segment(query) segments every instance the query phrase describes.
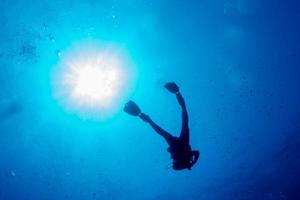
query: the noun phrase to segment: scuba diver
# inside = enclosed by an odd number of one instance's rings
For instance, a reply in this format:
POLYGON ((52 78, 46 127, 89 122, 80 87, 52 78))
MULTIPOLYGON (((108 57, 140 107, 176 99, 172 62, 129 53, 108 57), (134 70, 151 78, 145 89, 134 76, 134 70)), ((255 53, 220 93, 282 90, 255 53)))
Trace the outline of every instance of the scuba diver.
POLYGON ((125 104, 124 111, 129 114, 133 116, 137 116, 147 123, 160 135, 165 139, 169 146, 167 150, 171 155, 171 159, 173 159, 173 170, 181 170, 186 169, 191 170, 192 166, 197 162, 200 153, 196 150, 192 150, 189 141, 188 113, 187 111, 185 102, 182 95, 179 90, 179 87, 173 82, 169 82, 165 84, 165 88, 170 92, 176 95, 176 97, 182 109, 182 127, 181 132, 179 137, 175 137, 168 132, 163 129, 152 120, 147 114, 143 113, 135 102, 131 101, 125 104))

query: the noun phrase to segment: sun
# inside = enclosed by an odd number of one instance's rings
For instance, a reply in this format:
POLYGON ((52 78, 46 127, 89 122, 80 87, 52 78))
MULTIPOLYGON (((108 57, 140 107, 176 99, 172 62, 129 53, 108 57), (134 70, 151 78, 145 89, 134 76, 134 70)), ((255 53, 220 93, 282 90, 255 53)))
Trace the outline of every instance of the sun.
POLYGON ((97 45, 79 45, 75 48, 72 48, 65 53, 62 53, 61 60, 56 70, 53 74, 55 96, 60 103, 64 107, 69 111, 79 113, 80 115, 105 116, 112 115, 122 109, 123 104, 126 100, 132 91, 135 80, 135 71, 134 71, 131 63, 124 53, 117 48, 113 48, 105 46, 101 48, 97 47, 97 45))
POLYGON ((89 101, 102 101, 106 99, 111 97, 113 94, 117 79, 117 71, 113 69, 103 69, 99 66, 95 65, 97 66, 85 66, 78 68, 72 76, 73 76, 74 82, 73 95, 79 98, 85 99, 89 101))
POLYGON ((97 55, 89 56, 89 58, 78 58, 69 64, 69 70, 65 72, 64 81, 70 90, 70 97, 74 100, 80 103, 92 106, 96 105, 101 106, 105 106, 111 102, 113 98, 117 95, 119 87, 121 81, 120 68, 120 61, 118 58, 111 54, 98 53, 97 55))

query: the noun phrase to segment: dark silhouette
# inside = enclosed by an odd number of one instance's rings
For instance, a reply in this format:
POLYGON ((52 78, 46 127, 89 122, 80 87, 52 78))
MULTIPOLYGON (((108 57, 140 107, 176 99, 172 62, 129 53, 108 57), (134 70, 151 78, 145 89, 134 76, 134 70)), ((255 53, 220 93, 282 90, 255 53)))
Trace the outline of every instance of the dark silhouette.
POLYGON ((174 83, 169 83, 165 84, 166 89, 168 89, 171 93, 175 94, 178 101, 182 109, 182 127, 181 132, 179 137, 175 137, 168 132, 163 129, 158 125, 146 114, 141 112, 140 108, 133 101, 129 101, 125 106, 124 111, 129 114, 134 116, 138 116, 144 121, 150 125, 156 132, 164 138, 169 145, 169 148, 166 150, 170 153, 173 160, 173 170, 181 170, 186 169, 191 170, 191 168, 197 161, 199 157, 199 151, 195 150, 192 150, 189 141, 188 113, 184 99, 182 95, 179 91, 179 87, 174 83))

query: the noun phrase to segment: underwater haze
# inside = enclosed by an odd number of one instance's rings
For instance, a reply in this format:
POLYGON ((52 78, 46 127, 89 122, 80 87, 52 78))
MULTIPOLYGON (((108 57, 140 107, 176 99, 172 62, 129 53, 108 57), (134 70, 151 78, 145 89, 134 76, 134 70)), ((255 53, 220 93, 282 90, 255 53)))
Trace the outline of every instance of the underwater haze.
MULTIPOLYGON (((300 199, 300 5, 298 0, 195 0, 190 1, 174 0, 21 0, 0 0, 0 200, 151 200, 156 199, 171 200, 296 200, 300 199), (58 84, 57 72, 67 55, 72 56, 73 49, 84 50, 88 45, 100 47, 109 46, 124 57, 127 63, 123 75, 127 77, 111 103, 115 103, 112 108, 82 110, 58 94, 58 90, 68 90, 58 84), (169 81, 175 81, 179 86, 188 107, 191 147, 201 151, 200 159, 191 170, 174 171, 165 141, 141 120, 123 112, 123 105, 129 100, 134 100, 152 119, 177 137, 181 127, 181 111, 176 99, 162 86, 169 81)), ((77 58, 78 52, 72 57, 77 58)))

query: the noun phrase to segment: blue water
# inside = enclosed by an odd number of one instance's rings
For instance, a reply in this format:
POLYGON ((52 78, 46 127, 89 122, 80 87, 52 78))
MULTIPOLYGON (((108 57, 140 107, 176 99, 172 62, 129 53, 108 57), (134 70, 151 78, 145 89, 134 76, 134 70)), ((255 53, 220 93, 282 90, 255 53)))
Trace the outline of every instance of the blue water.
POLYGON ((190 1, 170 0, 156 1, 144 0, 65 0, 49 1, 1 0, 0 7, 0 200, 61 200, 65 199, 82 200, 168 199, 207 200, 295 200, 300 199, 299 187, 300 183, 300 55, 300 6, 297 0, 212 0, 190 1), (189 113, 192 147, 201 151, 201 158, 192 170, 173 171, 170 158, 166 151, 167 145, 147 124, 122 112, 122 106, 112 117, 100 120, 65 109, 54 94, 53 71, 61 60, 61 55, 74 44, 95 40, 118 46, 128 55, 135 66, 138 74, 128 100, 133 99, 158 123, 173 134, 178 136, 181 124, 180 109, 175 98, 162 87, 166 81, 177 81, 185 98, 189 113))

